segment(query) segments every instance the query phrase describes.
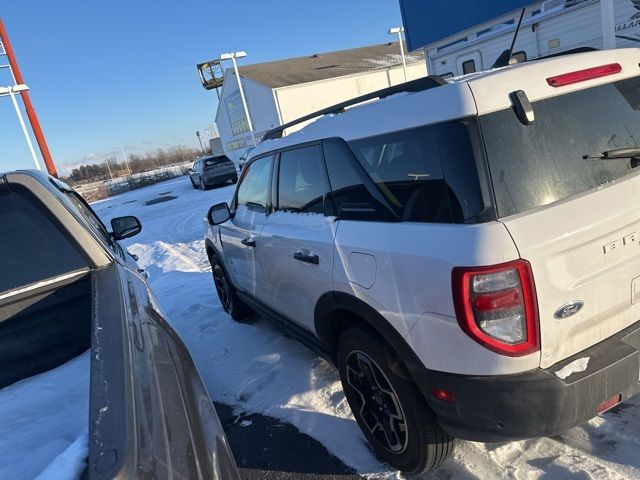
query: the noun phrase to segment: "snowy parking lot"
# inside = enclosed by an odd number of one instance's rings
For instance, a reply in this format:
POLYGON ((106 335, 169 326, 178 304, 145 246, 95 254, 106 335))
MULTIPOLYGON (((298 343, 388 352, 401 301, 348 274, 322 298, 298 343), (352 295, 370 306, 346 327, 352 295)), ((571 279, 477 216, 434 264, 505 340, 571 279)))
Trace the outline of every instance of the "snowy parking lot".
MULTIPOLYGON (((131 253, 139 255, 139 264, 149 272, 151 285, 165 314, 190 349, 212 398, 231 407, 239 418, 254 412, 273 417, 322 443, 330 453, 362 475, 378 478, 401 478, 376 460, 370 452, 345 400, 336 370, 315 354, 293 340, 284 337, 268 323, 260 320, 251 325, 234 323, 222 309, 215 293, 203 242, 204 216, 210 205, 231 199, 234 186, 227 186, 207 191, 193 190, 187 176, 173 180, 104 200, 93 205, 105 223, 115 216, 137 215, 144 226, 141 234, 124 243, 131 253)), ((482 444, 459 441, 455 455, 428 478, 446 479, 499 478, 530 479, 536 478, 553 479, 575 478, 640 479, 640 399, 637 398, 560 436, 505 444, 482 444)), ((77 450, 87 412, 88 375, 78 374, 77 368, 84 360, 79 358, 56 370, 24 381, 0 391, 0 478, 32 478, 72 445, 77 450)), ((238 425, 250 427, 251 422, 239 420, 238 425)))

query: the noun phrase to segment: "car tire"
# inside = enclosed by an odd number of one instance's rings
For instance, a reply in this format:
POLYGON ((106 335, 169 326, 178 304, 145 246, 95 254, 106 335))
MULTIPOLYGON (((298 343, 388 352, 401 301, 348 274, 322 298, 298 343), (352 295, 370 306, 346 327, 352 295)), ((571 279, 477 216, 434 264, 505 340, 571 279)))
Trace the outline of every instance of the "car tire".
POLYGON ((197 184, 195 183, 191 177, 190 176, 190 181, 192 185, 192 186, 194 189, 198 189, 199 188, 197 184))
POLYGON ((378 458, 405 474, 414 475, 429 471, 439 466, 452 454, 455 439, 448 435, 437 423, 435 416, 414 382, 399 375, 395 355, 382 340, 361 328, 349 327, 340 337, 338 344, 337 363, 344 392, 356 420, 378 458), (391 425, 390 430, 383 430, 382 425, 391 425))
POLYGON ((206 184, 202 178, 200 178, 200 188, 204 191, 208 190, 209 188, 206 184))
POLYGON ((235 321, 245 323, 251 312, 249 308, 238 296, 235 288, 232 284, 228 276, 226 269, 218 257, 215 254, 210 257, 210 261, 215 288, 222 307, 235 321))

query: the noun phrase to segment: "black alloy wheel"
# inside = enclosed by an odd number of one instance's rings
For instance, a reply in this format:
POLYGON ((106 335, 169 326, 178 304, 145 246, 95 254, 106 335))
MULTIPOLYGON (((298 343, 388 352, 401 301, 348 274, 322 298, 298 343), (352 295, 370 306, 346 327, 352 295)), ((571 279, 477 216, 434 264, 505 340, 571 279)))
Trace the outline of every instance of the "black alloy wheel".
POLYGON ((216 254, 210 254, 210 261, 215 288, 222 307, 236 322, 251 322, 250 309, 238 296, 234 286, 230 280, 226 271, 223 265, 216 254))
POLYGON ((215 287, 219 297, 222 306, 227 313, 231 313, 232 309, 232 303, 230 294, 229 285, 225 274, 220 265, 216 264, 213 267, 213 274, 215 287))
POLYGON ((406 449, 408 440, 406 419, 397 395, 384 373, 372 358, 360 351, 351 351, 347 358, 347 376, 349 384, 359 397, 359 414, 370 432, 385 449, 394 454, 400 454, 406 449))
POLYGON ((428 471, 438 467, 452 454, 455 439, 448 435, 439 425, 435 414, 399 357, 382 336, 366 328, 354 326, 346 329, 339 337, 337 348, 337 364, 344 392, 353 414, 364 435, 378 458, 406 474, 413 475, 428 471))

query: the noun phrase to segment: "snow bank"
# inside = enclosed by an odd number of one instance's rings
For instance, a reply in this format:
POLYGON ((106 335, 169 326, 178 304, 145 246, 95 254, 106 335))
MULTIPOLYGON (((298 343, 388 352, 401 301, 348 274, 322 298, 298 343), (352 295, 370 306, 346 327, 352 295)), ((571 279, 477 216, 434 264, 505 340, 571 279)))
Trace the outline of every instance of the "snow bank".
POLYGON ((84 467, 87 454, 87 439, 89 407, 89 370, 90 360, 89 351, 51 371, 26 379, 0 390, 0 479, 22 480, 37 478, 48 479, 77 479, 84 467))
POLYGON ((88 435, 84 434, 79 437, 62 453, 51 462, 47 467, 35 480, 54 480, 78 478, 81 474, 86 466, 86 460, 89 454, 88 439, 88 435))

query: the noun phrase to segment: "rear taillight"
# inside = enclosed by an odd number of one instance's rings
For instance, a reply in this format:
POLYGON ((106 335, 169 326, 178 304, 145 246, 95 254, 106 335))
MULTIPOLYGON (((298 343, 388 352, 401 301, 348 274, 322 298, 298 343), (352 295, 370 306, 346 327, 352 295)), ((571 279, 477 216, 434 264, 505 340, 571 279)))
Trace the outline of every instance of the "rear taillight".
POLYGON ((512 262, 486 267, 455 267, 452 274, 453 298, 458 321, 462 329, 474 340, 495 352, 509 356, 521 356, 539 350, 539 327, 535 287, 530 265, 526 260, 517 260, 512 262))
POLYGON ((612 64, 609 64, 582 70, 571 72, 556 76, 547 78, 547 83, 553 87, 559 87, 581 82, 589 80, 619 73, 622 71, 622 66, 616 62, 612 64))

